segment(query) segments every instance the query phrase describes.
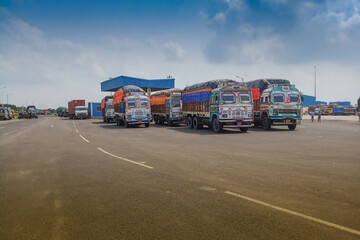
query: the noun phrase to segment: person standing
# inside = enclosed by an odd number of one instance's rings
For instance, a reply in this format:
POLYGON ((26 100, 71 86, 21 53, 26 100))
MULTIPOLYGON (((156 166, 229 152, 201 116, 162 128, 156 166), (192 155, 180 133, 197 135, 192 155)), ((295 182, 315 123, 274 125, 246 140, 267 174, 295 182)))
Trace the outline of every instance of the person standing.
POLYGON ((321 122, 321 111, 319 111, 318 118, 318 122, 322 123, 321 122))
POLYGON ((314 111, 312 111, 310 112, 311 118, 312 123, 314 120, 314 111))

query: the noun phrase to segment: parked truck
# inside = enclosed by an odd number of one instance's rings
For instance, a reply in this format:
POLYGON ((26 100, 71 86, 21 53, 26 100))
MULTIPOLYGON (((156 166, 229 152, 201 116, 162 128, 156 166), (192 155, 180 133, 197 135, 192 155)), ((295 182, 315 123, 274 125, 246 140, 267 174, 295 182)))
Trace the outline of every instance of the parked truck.
POLYGON ((156 92, 152 95, 150 99, 151 111, 152 117, 155 123, 161 125, 166 122, 169 126, 173 126, 175 124, 180 124, 183 118, 182 111, 181 93, 182 91, 181 89, 173 88, 174 89, 169 89, 156 92))
MULTIPOLYGON (((88 117, 88 113, 87 108, 85 105, 85 100, 73 100, 69 102, 68 103, 68 114, 69 119, 87 119, 88 117)), ((64 113, 63 116, 67 114, 65 113, 64 113)))
POLYGON ((264 130, 269 130, 273 126, 279 126, 283 125, 288 126, 289 130, 295 130, 297 124, 302 118, 302 99, 300 91, 295 86, 290 84, 290 81, 282 79, 260 79, 252 81, 246 83, 251 90, 254 103, 254 120, 256 126, 262 126, 264 130))
POLYGON ((214 80, 189 86, 185 88, 182 94, 183 110, 183 115, 189 129, 190 128, 201 129, 205 125, 212 129, 217 133, 221 132, 224 127, 233 128, 239 128, 241 132, 246 132, 253 124, 253 111, 252 100, 249 88, 244 83, 240 83, 229 79, 224 79, 220 80, 214 80))
POLYGON ((151 116, 151 110, 149 100, 144 91, 140 88, 132 85, 128 85, 121 88, 114 94, 113 99, 114 106, 115 120, 117 126, 124 126, 127 128, 131 126, 138 126, 144 124, 146 128, 150 126, 151 116))
POLYGON ((28 117, 29 119, 34 118, 38 119, 36 118, 38 118, 37 111, 36 107, 33 105, 29 105, 28 107, 27 105, 27 109, 28 117))
POLYGON ((103 121, 104 123, 108 123, 112 121, 115 121, 114 105, 113 102, 113 96, 106 96, 102 99, 101 103, 101 107, 102 111, 103 121))

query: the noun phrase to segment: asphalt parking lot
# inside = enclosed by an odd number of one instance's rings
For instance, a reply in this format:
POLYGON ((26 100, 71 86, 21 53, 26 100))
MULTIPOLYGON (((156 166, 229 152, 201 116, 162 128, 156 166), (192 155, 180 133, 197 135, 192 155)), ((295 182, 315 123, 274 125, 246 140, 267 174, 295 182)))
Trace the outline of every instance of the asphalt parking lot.
POLYGON ((257 127, 243 134, 238 130, 226 130, 219 135, 205 128, 201 130, 188 129, 184 126, 173 127, 152 125, 148 128, 143 127, 127 129, 115 126, 115 123, 106 124, 97 119, 76 121, 55 117, 41 117, 37 119, 1 122, 0 129, 0 239, 360 239, 360 121, 324 121, 319 123, 306 120, 293 132, 284 127, 277 127, 267 132, 257 127))

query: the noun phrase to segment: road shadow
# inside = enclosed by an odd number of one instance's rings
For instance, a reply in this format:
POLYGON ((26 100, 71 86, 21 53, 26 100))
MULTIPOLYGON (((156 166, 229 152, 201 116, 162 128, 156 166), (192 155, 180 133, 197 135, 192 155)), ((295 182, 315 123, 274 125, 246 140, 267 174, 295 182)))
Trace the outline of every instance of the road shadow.
MULTIPOLYGON (((289 130, 287 126, 281 127, 274 127, 272 126, 269 130, 265 130, 261 127, 255 127, 249 128, 249 131, 256 132, 290 132, 288 131, 293 132, 289 130)), ((296 129, 295 130, 296 132, 296 129)))
POLYGON ((224 128, 221 133, 216 133, 211 129, 210 129, 206 126, 204 126, 204 128, 197 130, 199 129, 190 129, 183 125, 182 126, 174 127, 165 126, 159 125, 161 126, 155 125, 156 127, 163 128, 161 127, 166 128, 170 130, 184 133, 188 134, 207 135, 218 135, 237 134, 246 134, 248 133, 243 133, 238 129, 224 128))

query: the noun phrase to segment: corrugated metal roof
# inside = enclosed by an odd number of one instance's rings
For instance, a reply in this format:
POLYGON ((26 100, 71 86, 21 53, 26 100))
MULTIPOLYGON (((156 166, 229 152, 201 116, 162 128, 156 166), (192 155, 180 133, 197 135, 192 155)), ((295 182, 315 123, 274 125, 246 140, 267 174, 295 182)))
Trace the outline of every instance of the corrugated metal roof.
POLYGON ((120 88, 124 86, 130 85, 134 85, 144 89, 145 90, 149 88, 153 89, 152 90, 152 91, 156 91, 166 89, 174 88, 175 79, 173 78, 159 79, 145 79, 126 76, 120 76, 115 78, 101 82, 101 91, 116 91, 120 88))

